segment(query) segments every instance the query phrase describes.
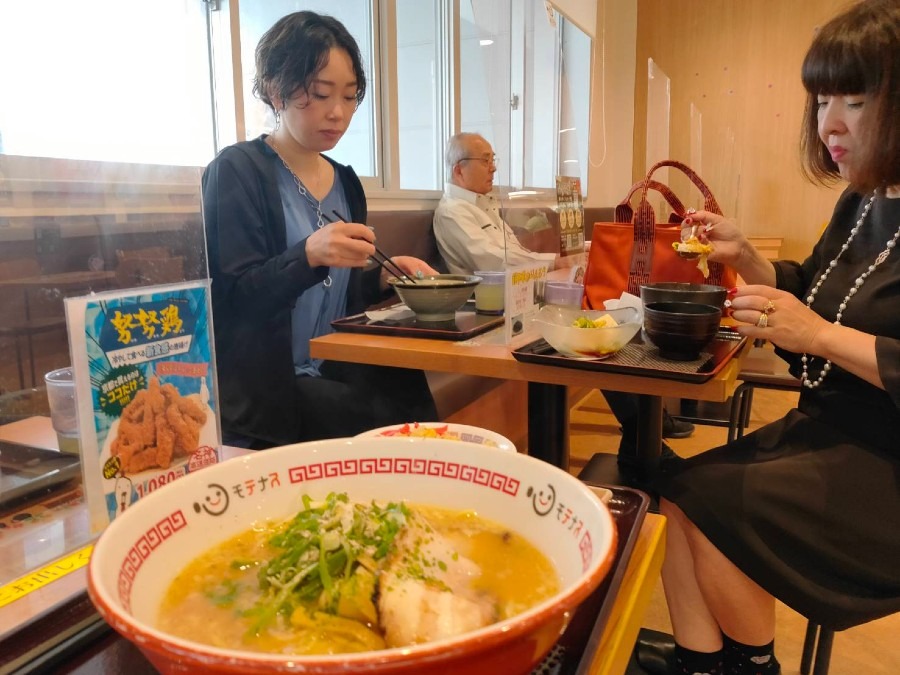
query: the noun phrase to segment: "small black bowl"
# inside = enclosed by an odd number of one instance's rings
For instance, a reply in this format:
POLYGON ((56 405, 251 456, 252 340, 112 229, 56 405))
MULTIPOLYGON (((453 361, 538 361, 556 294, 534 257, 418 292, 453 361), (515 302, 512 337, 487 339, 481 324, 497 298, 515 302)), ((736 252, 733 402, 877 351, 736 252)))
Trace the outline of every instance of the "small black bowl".
POLYGON ((718 285, 674 282, 658 282, 640 286, 640 294, 643 304, 647 304, 659 302, 685 302, 722 307, 727 297, 727 289, 718 285))
POLYGON ((656 302, 644 304, 644 329, 648 338, 659 350, 660 357, 671 360, 688 361, 696 359, 704 347, 714 339, 720 323, 721 315, 721 308, 709 305, 685 302, 656 302))

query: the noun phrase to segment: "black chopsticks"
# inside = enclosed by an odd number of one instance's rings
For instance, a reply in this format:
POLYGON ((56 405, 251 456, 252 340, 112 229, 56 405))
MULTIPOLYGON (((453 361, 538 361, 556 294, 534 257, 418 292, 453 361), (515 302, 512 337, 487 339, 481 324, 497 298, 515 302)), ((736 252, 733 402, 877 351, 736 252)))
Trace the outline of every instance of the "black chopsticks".
MULTIPOLYGON (((376 254, 382 258, 380 260, 377 256, 372 256, 374 261, 391 274, 412 284, 416 284, 418 282, 406 273, 388 256, 375 246, 376 254)), ((351 222, 334 209, 332 213, 335 217, 344 222, 351 222)))

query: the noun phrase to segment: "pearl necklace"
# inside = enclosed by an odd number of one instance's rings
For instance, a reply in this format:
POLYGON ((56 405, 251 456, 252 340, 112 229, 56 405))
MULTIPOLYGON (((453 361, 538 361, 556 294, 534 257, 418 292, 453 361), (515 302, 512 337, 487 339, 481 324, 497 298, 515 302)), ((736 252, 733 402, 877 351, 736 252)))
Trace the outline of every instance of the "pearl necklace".
MULTIPOLYGON (((884 262, 900 238, 900 227, 892 238, 886 242, 886 247, 876 258, 873 264, 869 265, 865 272, 856 278, 853 286, 840 304, 833 325, 841 325, 841 320, 848 303, 878 266, 884 262)), ((872 207, 877 193, 873 193, 871 197, 864 207, 861 215, 856 224, 851 230, 848 238, 836 256, 829 264, 812 289, 806 299, 806 305, 810 308, 823 283, 833 269, 837 266, 837 262, 848 248, 861 227, 872 207)), ((801 381, 804 386, 810 389, 814 389, 820 386, 831 369, 832 361, 826 360, 819 375, 816 380, 810 380, 808 372, 808 362, 810 357, 805 352, 801 357, 802 368, 801 381)))
MULTIPOLYGON (((297 174, 294 172, 274 146, 275 145, 269 144, 281 161, 286 170, 290 173, 294 180, 297 188, 300 195, 303 196, 315 212, 317 220, 316 225, 317 229, 321 229, 326 223, 324 215, 322 211, 321 201, 314 199, 297 174)), ((327 288, 332 285, 332 279, 329 273, 323 282, 323 286, 327 288)), ((319 161, 317 157, 317 168, 320 168, 319 161)), ((319 176, 317 172, 317 184, 319 180, 319 176)))

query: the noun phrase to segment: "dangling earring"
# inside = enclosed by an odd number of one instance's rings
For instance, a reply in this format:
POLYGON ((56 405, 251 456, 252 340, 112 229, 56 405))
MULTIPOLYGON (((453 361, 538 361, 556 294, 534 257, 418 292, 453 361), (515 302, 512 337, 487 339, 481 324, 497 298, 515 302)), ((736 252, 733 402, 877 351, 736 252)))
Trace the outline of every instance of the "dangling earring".
POLYGON ((275 127, 276 131, 280 126, 280 123, 281 115, 280 111, 276 109, 272 109, 274 110, 275 122, 275 127))

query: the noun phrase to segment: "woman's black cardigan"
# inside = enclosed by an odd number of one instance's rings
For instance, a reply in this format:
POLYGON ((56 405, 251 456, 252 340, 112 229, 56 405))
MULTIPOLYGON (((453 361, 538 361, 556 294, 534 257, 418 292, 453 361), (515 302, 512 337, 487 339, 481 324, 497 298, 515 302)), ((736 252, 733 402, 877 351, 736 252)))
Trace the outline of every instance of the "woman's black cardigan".
MULTIPOLYGON (((305 239, 288 249, 283 206, 277 182, 278 157, 262 138, 226 147, 207 167, 202 177, 203 211, 209 271, 212 282, 212 303, 220 411, 223 431, 248 436, 276 444, 293 443, 299 436, 300 419, 295 396, 291 312, 300 293, 327 278, 328 267, 311 267, 306 258, 305 239)), ((348 286, 347 312, 354 315, 385 296, 379 289, 379 267, 367 270, 352 269, 348 286)), ((366 223, 367 205, 363 187, 353 169, 326 158, 340 177, 354 222, 366 223)))

